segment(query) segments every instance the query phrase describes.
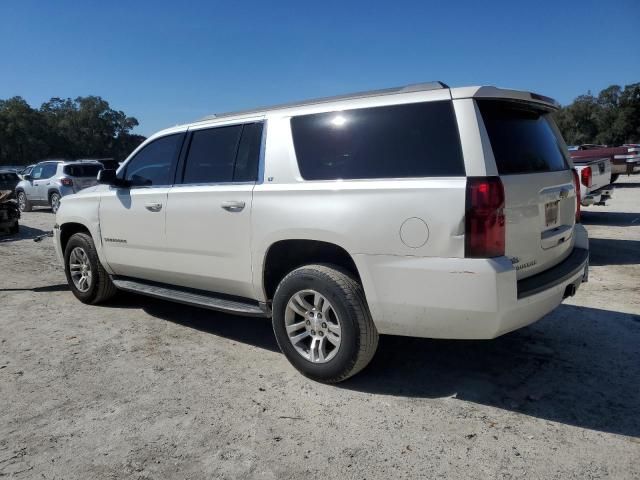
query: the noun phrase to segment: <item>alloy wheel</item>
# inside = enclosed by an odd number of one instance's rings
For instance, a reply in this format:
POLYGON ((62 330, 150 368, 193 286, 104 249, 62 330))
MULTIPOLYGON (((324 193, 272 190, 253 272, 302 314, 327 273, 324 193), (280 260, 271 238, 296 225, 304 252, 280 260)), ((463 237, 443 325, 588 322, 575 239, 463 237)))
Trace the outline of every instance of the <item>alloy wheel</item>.
POLYGON ((55 194, 54 193, 51 197, 51 204, 52 212, 55 213, 58 211, 60 203, 60 199, 59 195, 55 194))
POLYGON ((88 291, 91 286, 92 280, 92 274, 91 265, 87 254, 83 248, 79 247, 75 247, 72 251, 69 257, 69 267, 70 275, 76 289, 83 293, 88 291))
POLYGON ((26 197, 24 193, 22 192, 21 191, 18 195, 18 206, 20 211, 24 211, 26 207, 26 197))
POLYGON ((291 296, 285 310, 285 325, 288 338, 295 349, 302 357, 313 363, 326 363, 335 357, 339 350, 341 342, 341 326, 339 318, 334 308, 327 298, 315 290, 302 290, 291 296))

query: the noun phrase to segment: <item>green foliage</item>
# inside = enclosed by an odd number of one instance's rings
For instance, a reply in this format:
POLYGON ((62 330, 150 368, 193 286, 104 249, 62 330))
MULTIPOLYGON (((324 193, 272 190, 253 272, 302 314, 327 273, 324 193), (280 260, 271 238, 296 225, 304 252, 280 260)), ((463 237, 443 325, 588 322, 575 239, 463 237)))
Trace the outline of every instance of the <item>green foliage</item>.
POLYGON ((105 100, 95 95, 73 99, 52 98, 38 109, 31 108, 25 100, 20 97, 0 101, 0 164, 30 164, 45 158, 104 158, 111 157, 122 161, 145 137, 129 133, 139 123, 135 118, 127 116, 124 112, 113 110, 105 100))
POLYGON ((578 145, 588 143, 595 143, 615 146, 627 143, 640 143, 640 83, 635 83, 622 88, 617 85, 613 85, 603 90, 595 98, 590 92, 575 99, 573 103, 562 108, 555 114, 556 121, 567 143, 571 145, 578 145))

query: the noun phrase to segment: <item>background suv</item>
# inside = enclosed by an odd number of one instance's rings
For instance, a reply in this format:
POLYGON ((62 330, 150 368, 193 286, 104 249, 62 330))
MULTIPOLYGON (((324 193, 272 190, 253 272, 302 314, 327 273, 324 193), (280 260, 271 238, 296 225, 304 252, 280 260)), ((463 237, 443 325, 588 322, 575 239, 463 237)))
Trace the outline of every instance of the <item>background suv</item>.
POLYGON ((33 206, 50 206, 55 214, 59 207, 61 198, 97 184, 97 173, 104 168, 98 161, 63 161, 55 160, 41 162, 33 166, 29 173, 23 175, 23 180, 16 186, 16 193, 19 207, 21 211, 31 211, 33 206))

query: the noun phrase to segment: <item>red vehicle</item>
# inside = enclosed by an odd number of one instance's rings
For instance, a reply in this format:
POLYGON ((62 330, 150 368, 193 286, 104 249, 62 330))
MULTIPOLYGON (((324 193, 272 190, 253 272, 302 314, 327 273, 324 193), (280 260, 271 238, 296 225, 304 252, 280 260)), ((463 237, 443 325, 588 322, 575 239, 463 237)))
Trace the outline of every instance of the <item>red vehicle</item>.
POLYGON ((586 144, 581 146, 576 150, 570 151, 571 158, 576 163, 583 163, 592 159, 605 158, 609 158, 611 165, 611 183, 615 182, 620 174, 629 174, 640 173, 640 148, 636 145, 628 145, 617 147, 610 147, 599 145, 586 144))

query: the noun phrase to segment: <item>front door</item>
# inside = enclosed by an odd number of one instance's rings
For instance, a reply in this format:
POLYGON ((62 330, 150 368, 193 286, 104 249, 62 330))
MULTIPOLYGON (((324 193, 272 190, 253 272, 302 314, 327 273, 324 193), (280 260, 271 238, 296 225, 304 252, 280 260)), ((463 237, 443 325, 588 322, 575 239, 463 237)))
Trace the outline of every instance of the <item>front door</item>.
POLYGON ((44 199, 43 194, 46 185, 49 180, 45 176, 47 164, 42 163, 35 166, 32 170, 29 182, 25 189, 25 193, 29 201, 34 202, 39 202, 44 199))
POLYGON ((189 146, 182 170, 177 177, 176 184, 169 190, 167 213, 167 268, 174 273, 174 283, 183 286, 243 297, 253 297, 250 238, 252 193, 257 176, 262 134, 262 122, 202 128, 190 132, 188 142, 189 146))
POLYGON ((101 234, 105 258, 115 274, 157 281, 165 281, 164 270, 164 256, 166 248, 165 223, 167 207, 167 196, 173 177, 184 134, 180 133, 158 138, 143 146, 123 167, 118 176, 125 180, 126 187, 109 187, 109 191, 104 193, 101 199, 99 212, 101 234))

